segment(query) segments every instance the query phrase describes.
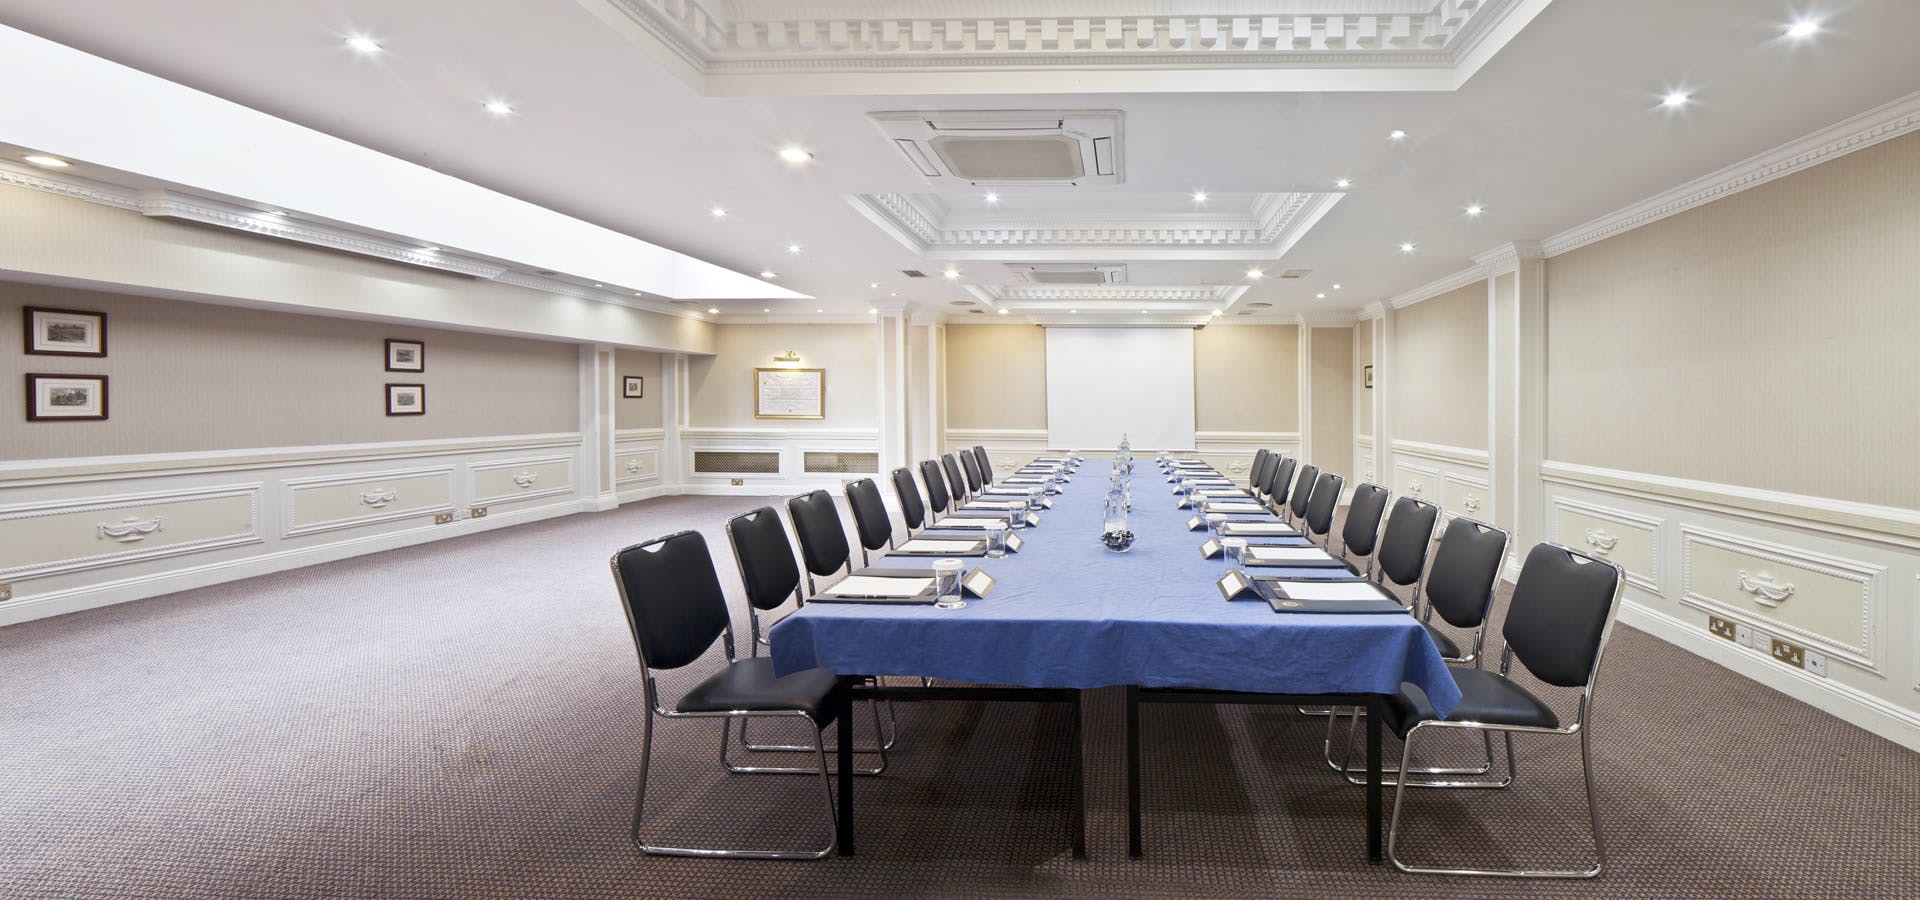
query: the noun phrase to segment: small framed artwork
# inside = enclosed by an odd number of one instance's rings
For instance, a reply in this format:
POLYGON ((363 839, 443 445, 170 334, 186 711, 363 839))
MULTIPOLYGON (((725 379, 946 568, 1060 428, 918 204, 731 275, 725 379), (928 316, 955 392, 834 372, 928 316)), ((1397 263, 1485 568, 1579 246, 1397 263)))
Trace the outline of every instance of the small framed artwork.
POLYGON ((636 399, 644 397, 644 376, 623 376, 623 398, 636 399))
POLYGON ((1366 389, 1372 389, 1374 385, 1373 370, 1373 365, 1368 365, 1363 368, 1363 387, 1366 389))
POLYGON ((390 383, 385 385, 386 405, 386 415, 391 416, 408 416, 425 415, 425 386, 421 384, 400 384, 390 383))
POLYGON ((424 356, 424 342, 392 339, 387 339, 385 343, 386 349, 386 372, 425 372, 424 356))
POLYGON ((87 420, 100 421, 108 419, 108 377, 103 375, 26 374, 27 420, 32 421, 87 420))
POLYGON ((107 357, 105 313, 34 307, 25 307, 25 352, 29 354, 95 357, 107 357))

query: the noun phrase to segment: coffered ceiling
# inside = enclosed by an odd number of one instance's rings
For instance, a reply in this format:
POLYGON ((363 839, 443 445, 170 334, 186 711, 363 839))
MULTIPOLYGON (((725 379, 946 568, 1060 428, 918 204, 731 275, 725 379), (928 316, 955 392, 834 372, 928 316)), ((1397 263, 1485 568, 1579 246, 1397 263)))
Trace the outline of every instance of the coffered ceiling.
MULTIPOLYGON (((875 308, 1022 322, 1099 313, 1151 321, 1288 321, 1336 318, 1469 268, 1475 256, 1512 241, 1541 240, 1920 89, 1920 4, 1901 0, 1138 0, 780 0, 407 0, 197 0, 189 5, 122 0, 0 0, 0 22, 582 221, 746 275, 735 294, 707 294, 681 311, 722 321, 859 319, 875 308), (879 123, 886 113, 943 114, 1043 110, 1067 124, 1112 116, 1111 178, 1016 184, 925 174, 879 123), (1817 22, 1814 34, 1786 35, 1801 20, 1817 22)), ((125 134, 184 156, 229 149, 246 138, 182 120, 125 134)), ((444 255, 521 268, 509 248, 443 245, 444 255)), ((9 92, 52 89, 29 72, 9 92)), ((111 179, 85 158, 69 174, 111 179)), ((322 190, 336 172, 305 172, 322 190)))

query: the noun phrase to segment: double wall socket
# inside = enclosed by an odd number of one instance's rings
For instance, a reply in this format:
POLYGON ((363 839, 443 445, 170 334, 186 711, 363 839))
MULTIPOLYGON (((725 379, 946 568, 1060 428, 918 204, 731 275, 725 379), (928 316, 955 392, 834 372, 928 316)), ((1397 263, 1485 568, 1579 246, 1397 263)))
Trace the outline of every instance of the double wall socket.
POLYGON ((434 524, 439 525, 451 524, 454 520, 454 513, 451 511, 442 512, 436 513, 434 517, 434 524))
POLYGON ((1810 650, 1800 644, 1774 637, 1749 626, 1718 616, 1709 616, 1708 631, 1716 636, 1767 654, 1776 661, 1826 678, 1827 674, 1825 655, 1810 650))

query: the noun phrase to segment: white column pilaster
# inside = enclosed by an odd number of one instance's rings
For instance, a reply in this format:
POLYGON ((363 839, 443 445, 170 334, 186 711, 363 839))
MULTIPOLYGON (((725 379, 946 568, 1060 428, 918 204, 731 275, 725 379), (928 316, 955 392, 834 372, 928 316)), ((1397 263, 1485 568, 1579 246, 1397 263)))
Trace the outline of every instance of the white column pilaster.
POLYGON ((593 509, 606 510, 616 507, 614 462, 615 456, 615 368, 613 347, 603 344, 584 344, 579 346, 579 419, 582 442, 576 454, 576 491, 593 509))
POLYGON ((1373 331, 1374 383, 1373 412, 1374 462, 1377 481, 1391 490, 1396 490, 1393 444, 1395 433, 1395 425, 1392 413, 1393 387, 1398 372, 1392 352, 1395 344, 1397 311, 1392 306, 1383 306, 1379 318, 1375 319, 1373 331))
POLYGON ((1531 546, 1546 539, 1544 491, 1540 476, 1545 450, 1545 262, 1538 245, 1515 243, 1476 259, 1488 268, 1489 386, 1489 425, 1490 471, 1494 487, 1492 522, 1513 532, 1512 563, 1522 558, 1531 546))

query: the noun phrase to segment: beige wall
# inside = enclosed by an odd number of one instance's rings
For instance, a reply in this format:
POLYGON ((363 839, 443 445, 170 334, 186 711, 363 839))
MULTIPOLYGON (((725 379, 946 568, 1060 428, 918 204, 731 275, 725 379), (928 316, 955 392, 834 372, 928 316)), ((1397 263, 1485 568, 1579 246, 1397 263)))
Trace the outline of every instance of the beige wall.
POLYGON ((615 427, 619 429, 662 428, 662 390, 664 386, 660 378, 663 358, 661 354, 648 351, 617 349, 615 355, 614 390, 615 404, 615 427), (624 380, 626 376, 639 376, 645 379, 642 397, 637 399, 627 398, 623 394, 624 380))
POLYGON ((1398 311, 1394 331, 1392 400, 1396 439, 1483 450, 1488 448, 1488 350, 1487 285, 1478 282, 1398 311))
POLYGON ((1899 138, 1551 259, 1547 268, 1547 454, 1554 460, 1908 508, 1920 504, 1920 252, 1920 135, 1899 138))
POLYGON ((1200 432, 1294 432, 1298 430, 1298 334, 1295 325, 1218 325, 1199 329, 1195 335, 1195 429, 1200 432))
POLYGON ((810 325, 796 324, 744 324, 719 326, 716 336, 717 355, 689 360, 688 421, 695 428, 775 428, 795 430, 877 427, 877 365, 878 339, 873 325, 849 324, 810 325), (796 367, 825 369, 825 418, 821 420, 758 419, 754 416, 754 368, 778 368, 772 357, 794 349, 802 360, 796 367))
POLYGON ((714 326, 704 321, 565 296, 219 228, 168 220, 21 187, 0 185, 0 270, 19 280, 93 285, 140 295, 198 299, 293 312, 403 323, 411 327, 442 327, 699 353, 712 352, 714 326))
POLYGON ((0 459, 31 459, 571 432, 578 430, 578 348, 573 344, 380 324, 0 281, 0 390, 0 415, 7 437, 0 445, 0 459), (107 313, 108 358, 70 358, 22 354, 23 306, 49 306, 107 313), (25 422, 23 378, 26 372, 108 375, 110 418, 104 422, 25 422), (383 385, 389 382, 426 384, 426 416, 386 417, 383 385), (425 341, 425 373, 384 372, 386 338, 425 341))
POLYGON ((1352 402, 1353 330, 1349 327, 1309 329, 1311 376, 1311 445, 1306 458, 1322 468, 1343 476, 1351 484, 1355 477, 1351 464, 1353 457, 1352 402))
POLYGON ((1374 320, 1363 320, 1355 327, 1355 370, 1361 379, 1354 383, 1357 399, 1354 429, 1356 435, 1372 436, 1373 431, 1372 411, 1376 395, 1374 391, 1364 386, 1364 369, 1374 364, 1373 347, 1374 320))
POLYGON ((947 427, 958 429, 1047 429, 1046 386, 1046 345, 1044 329, 1033 325, 972 325, 950 324, 946 328, 946 369, 947 427), (1001 390, 1000 385, 1018 386, 1018 390, 1001 390))

